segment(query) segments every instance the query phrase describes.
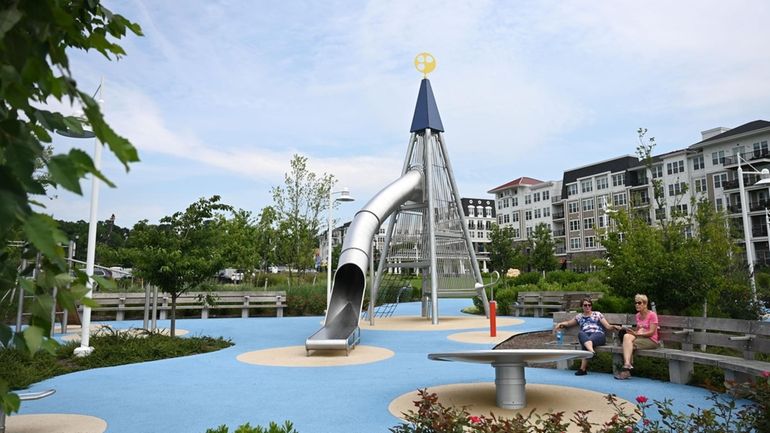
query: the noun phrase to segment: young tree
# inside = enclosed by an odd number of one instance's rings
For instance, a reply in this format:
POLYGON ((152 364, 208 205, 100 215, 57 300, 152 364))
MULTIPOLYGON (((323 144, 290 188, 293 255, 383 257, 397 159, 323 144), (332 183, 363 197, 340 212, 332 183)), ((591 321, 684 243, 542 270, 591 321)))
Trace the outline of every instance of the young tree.
MULTIPOLYGON (((42 200, 35 198, 46 194, 46 188, 63 188, 81 195, 80 180, 90 173, 112 185, 95 167, 87 152, 74 148, 66 154, 48 154, 45 148, 55 130, 82 133, 81 121, 50 110, 46 104, 52 100, 80 105, 91 128, 99 141, 107 146, 125 167, 138 160, 136 149, 125 139, 117 135, 105 122, 98 105, 88 94, 80 90, 70 70, 67 50, 97 51, 109 59, 118 58, 126 53, 113 41, 124 37, 128 31, 141 36, 141 27, 106 9, 99 1, 19 0, 4 3, 0 8, 0 143, 0 243, 3 249, 0 255, 4 271, 11 253, 4 249, 9 241, 22 240, 44 255, 37 280, 25 279, 20 280, 24 290, 34 295, 29 326, 18 336, 6 325, 0 323, 0 347, 12 346, 30 355, 42 348, 52 350, 56 342, 47 338, 51 327, 50 308, 53 303, 53 287, 57 288, 57 300, 63 308, 71 308, 85 293, 85 276, 81 274, 78 282, 69 286, 64 251, 60 244, 67 241, 53 219, 42 212, 42 200), (41 176, 37 170, 40 165, 45 173, 41 176)), ((8 414, 18 410, 20 401, 4 381, 0 380, 0 409, 8 414)), ((16 279, 2 278, 0 284, 16 279)))
POLYGON ((220 196, 213 196, 207 199, 203 198, 192 204, 183 212, 177 212, 170 216, 162 218, 159 225, 149 225, 146 220, 135 224, 130 243, 134 249, 134 273, 157 287, 162 291, 171 295, 171 335, 175 336, 176 303, 178 296, 214 275, 224 264, 221 248, 223 236, 220 214, 224 211, 231 211, 230 206, 220 203, 220 196))
POLYGON ((289 267, 291 280, 291 268, 303 270, 313 266, 313 252, 317 245, 316 237, 319 231, 321 212, 327 209, 329 193, 333 184, 333 176, 326 174, 320 176, 308 170, 306 157, 295 154, 290 163, 292 170, 284 175, 284 186, 274 187, 272 191, 274 204, 273 209, 276 211, 280 244, 277 253, 289 267))
POLYGON ((272 207, 268 206, 262 209, 256 228, 257 243, 256 244, 257 252, 261 260, 261 268, 264 273, 268 273, 268 267, 275 262, 276 255, 275 251, 278 240, 277 232, 274 226, 277 218, 275 210, 272 207))
POLYGON ((539 223, 535 228, 533 235, 527 240, 530 247, 530 252, 529 259, 533 269, 543 272, 548 272, 556 269, 558 265, 558 261, 554 254, 554 243, 550 229, 545 223, 539 223))
POLYGON ((509 227, 502 228, 496 224, 492 224, 490 235, 490 243, 486 246, 490 256, 490 266, 492 270, 496 270, 502 274, 506 273, 508 269, 514 267, 518 256, 518 252, 514 245, 513 229, 509 227))
POLYGON ((240 209, 233 212, 232 218, 227 218, 220 214, 218 223, 221 228, 223 237, 222 242, 223 260, 226 267, 234 267, 238 269, 242 269, 246 275, 252 275, 257 270, 261 268, 262 259, 259 253, 258 242, 259 242, 257 226, 251 216, 251 212, 240 209))

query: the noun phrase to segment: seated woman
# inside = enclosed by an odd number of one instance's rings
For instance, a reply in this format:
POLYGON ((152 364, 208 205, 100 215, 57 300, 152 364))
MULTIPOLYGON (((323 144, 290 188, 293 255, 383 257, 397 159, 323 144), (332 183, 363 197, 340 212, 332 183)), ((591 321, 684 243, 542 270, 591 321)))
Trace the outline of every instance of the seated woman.
POLYGON ((634 350, 644 350, 655 349, 659 348, 658 321, 657 313, 648 309, 648 299, 646 295, 640 294, 635 295, 636 321, 636 329, 628 329, 623 337, 623 357, 624 363, 621 372, 614 377, 617 379, 627 379, 631 376, 630 372, 633 370, 632 357, 634 350))
MULTIPOLYGON (((584 298, 581 303, 582 308, 582 312, 569 321, 561 322, 557 323, 556 330, 577 325, 581 326, 578 336, 582 349, 595 353, 594 348, 606 344, 605 330, 616 329, 617 327, 608 323, 601 312, 596 311, 592 311, 592 300, 589 298, 584 298)), ((574 374, 578 376, 587 375, 588 359, 585 358, 581 360, 581 366, 574 374)))

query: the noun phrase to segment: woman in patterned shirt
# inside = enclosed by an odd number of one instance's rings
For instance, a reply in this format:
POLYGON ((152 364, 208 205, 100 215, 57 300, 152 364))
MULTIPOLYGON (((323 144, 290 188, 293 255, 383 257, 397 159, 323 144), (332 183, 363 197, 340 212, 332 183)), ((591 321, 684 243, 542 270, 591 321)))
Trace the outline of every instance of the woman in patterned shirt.
MULTIPOLYGON (((556 325, 556 329, 565 328, 577 325, 581 327, 578 336, 582 348, 590 352, 595 353, 594 348, 606 344, 605 330, 614 329, 618 328, 607 321, 601 312, 596 311, 592 311, 592 302, 591 298, 584 298, 581 303, 582 308, 582 312, 569 321, 561 322, 556 325)), ((585 358, 581 360, 581 366, 574 374, 578 376, 587 375, 588 359, 585 358)))

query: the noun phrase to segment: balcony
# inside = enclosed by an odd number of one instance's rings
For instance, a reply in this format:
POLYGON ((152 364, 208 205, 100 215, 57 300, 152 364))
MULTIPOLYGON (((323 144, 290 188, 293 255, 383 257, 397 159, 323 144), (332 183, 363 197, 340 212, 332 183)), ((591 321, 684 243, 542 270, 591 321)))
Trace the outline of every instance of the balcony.
POLYGON ((727 180, 722 182, 722 188, 725 190, 739 189, 739 181, 736 179, 732 180, 727 180))
POLYGON ((564 219, 565 215, 563 212, 558 212, 560 213, 553 213, 552 215, 552 219, 556 220, 559 219, 564 219))
POLYGON ((650 204, 650 198, 648 197, 633 197, 631 200, 631 206, 634 207, 640 207, 649 206, 650 204))
POLYGON ((559 203, 562 201, 562 197, 560 195, 556 195, 556 196, 551 197, 551 202, 554 204, 559 203))
POLYGON ((561 237, 565 236, 566 233, 564 229, 560 229, 558 230, 554 230, 551 234, 555 237, 561 237))
POLYGON ((762 199, 764 200, 754 201, 750 201, 749 204, 749 210, 752 212, 759 211, 763 211, 766 209, 770 207, 770 200, 766 199, 762 199))
POLYGON ((767 235, 767 228, 766 224, 765 224, 758 226, 754 226, 752 229, 752 236, 755 237, 766 237, 767 235))
MULTIPOLYGON (((759 149, 753 151, 747 152, 740 154, 741 158, 744 162, 748 162, 760 160, 770 160, 770 149, 759 149)), ((724 158, 723 166, 727 166, 738 165, 739 161, 737 155, 729 156, 724 158)))

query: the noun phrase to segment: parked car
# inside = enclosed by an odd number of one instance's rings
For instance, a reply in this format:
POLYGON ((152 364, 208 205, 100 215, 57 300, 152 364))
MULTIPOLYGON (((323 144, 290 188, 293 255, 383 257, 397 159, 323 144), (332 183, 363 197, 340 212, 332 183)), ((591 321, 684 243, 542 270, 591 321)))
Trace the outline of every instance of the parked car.
POLYGON ((223 283, 233 283, 237 284, 243 281, 244 275, 243 270, 232 268, 225 268, 227 269, 220 270, 218 274, 218 280, 223 283))

